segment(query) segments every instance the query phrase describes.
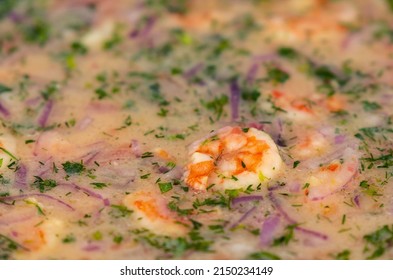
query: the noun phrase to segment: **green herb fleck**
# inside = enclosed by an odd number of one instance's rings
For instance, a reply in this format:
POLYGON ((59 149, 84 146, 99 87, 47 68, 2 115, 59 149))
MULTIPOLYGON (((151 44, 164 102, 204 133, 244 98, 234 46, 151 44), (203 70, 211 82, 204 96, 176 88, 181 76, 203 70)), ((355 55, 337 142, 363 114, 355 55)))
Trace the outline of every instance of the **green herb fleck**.
POLYGON ((160 191, 162 192, 160 193, 165 193, 171 190, 172 190, 173 187, 171 182, 167 182, 169 183, 158 183, 160 191))
POLYGON ((54 188, 58 185, 56 181, 52 179, 42 179, 42 178, 38 176, 34 176, 35 180, 33 183, 33 186, 39 189, 40 192, 43 193, 50 190, 54 188))
POLYGON ((63 168, 67 175, 81 174, 84 170, 85 172, 85 167, 82 162, 72 162, 68 161, 62 164, 63 168))

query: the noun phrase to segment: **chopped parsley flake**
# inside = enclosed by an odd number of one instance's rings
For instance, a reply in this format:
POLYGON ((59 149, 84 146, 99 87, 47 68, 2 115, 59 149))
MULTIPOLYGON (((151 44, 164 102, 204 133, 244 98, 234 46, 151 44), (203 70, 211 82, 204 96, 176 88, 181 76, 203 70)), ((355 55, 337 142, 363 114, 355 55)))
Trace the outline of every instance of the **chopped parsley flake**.
POLYGON ((62 164, 63 168, 67 175, 81 174, 84 170, 85 172, 85 167, 82 162, 72 162, 68 161, 62 164))

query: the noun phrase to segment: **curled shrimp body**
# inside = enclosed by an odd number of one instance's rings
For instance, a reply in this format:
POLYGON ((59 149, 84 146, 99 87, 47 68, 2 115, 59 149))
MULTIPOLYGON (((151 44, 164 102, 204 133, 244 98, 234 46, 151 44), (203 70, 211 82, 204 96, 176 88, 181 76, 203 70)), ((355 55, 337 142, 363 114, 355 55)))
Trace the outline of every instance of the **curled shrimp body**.
POLYGON ((127 195, 123 200, 123 204, 129 209, 133 211, 132 216, 135 222, 139 227, 148 229, 156 234, 174 236, 180 236, 186 233, 187 229, 187 226, 181 222, 179 218, 174 216, 167 207, 162 197, 158 194, 146 191, 141 191, 127 195))
POLYGON ((357 156, 355 152, 352 148, 347 148, 344 152, 342 158, 333 160, 321 166, 317 169, 313 171, 306 181, 305 185, 307 185, 305 192, 309 199, 313 200, 317 200, 322 199, 329 195, 338 191, 346 186, 352 179, 357 173, 359 164, 357 156))
POLYGON ((216 134, 206 139, 197 142, 191 149, 191 161, 188 165, 184 177, 186 184, 196 190, 206 190, 208 186, 215 185, 228 189, 235 189, 243 186, 256 185, 262 182, 266 182, 275 177, 278 173, 282 165, 282 161, 277 148, 274 142, 269 135, 254 128, 243 130, 239 127, 228 127, 218 130, 216 134))

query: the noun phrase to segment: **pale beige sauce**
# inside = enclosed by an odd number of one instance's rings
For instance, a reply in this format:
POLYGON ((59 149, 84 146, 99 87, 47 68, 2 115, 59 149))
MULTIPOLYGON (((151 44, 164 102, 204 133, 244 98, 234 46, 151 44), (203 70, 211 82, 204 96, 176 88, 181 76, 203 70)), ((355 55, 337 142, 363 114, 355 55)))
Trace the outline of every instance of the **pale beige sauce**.
MULTIPOLYGON (((165 258, 206 259, 243 259, 258 251, 267 251, 286 259, 331 259, 347 248, 351 259, 364 259, 372 253, 364 251, 366 245, 363 236, 374 232, 382 226, 392 224, 392 181, 382 184, 386 172, 392 174, 392 168, 362 170, 358 160, 352 180, 315 201, 306 196, 304 186, 320 166, 312 166, 339 148, 335 136, 342 135, 357 159, 368 156, 360 140, 354 136, 363 127, 393 127, 387 120, 391 118, 392 94, 391 46, 383 40, 373 42, 372 27, 366 26, 376 18, 386 19, 392 23, 392 14, 375 1, 333 1, 325 6, 318 1, 286 1, 288 5, 262 4, 256 8, 245 1, 228 4, 218 1, 205 6, 193 2, 186 17, 163 13, 148 36, 158 45, 167 39, 169 28, 184 28, 194 43, 212 33, 229 36, 236 31, 229 23, 241 14, 248 13, 263 27, 244 39, 232 39, 233 45, 248 51, 244 56, 226 52, 215 62, 221 78, 229 78, 234 73, 245 75, 258 56, 273 54, 278 47, 289 46, 321 64, 340 66, 349 59, 353 68, 373 75, 372 81, 382 86, 374 92, 368 91, 361 98, 379 103, 380 108, 372 112, 364 110, 357 97, 338 92, 340 109, 349 113, 343 117, 333 115, 325 95, 316 91, 320 80, 308 77, 301 65, 278 57, 273 60, 291 76, 285 83, 260 82, 257 87, 262 94, 256 102, 241 101, 239 120, 231 121, 230 103, 226 104, 220 120, 214 120, 215 114, 202 106, 200 100, 210 101, 215 97, 230 94, 228 81, 217 83, 214 77, 204 76, 204 85, 190 82, 181 75, 171 75, 172 68, 178 64, 186 71, 198 63, 209 63, 202 54, 190 51, 187 44, 155 62, 133 58, 146 44, 128 37, 143 13, 152 14, 148 7, 136 9, 135 3, 118 4, 112 10, 98 9, 94 24, 80 37, 75 31, 65 30, 60 38, 54 39, 42 47, 20 44, 18 50, 2 59, 0 66, 0 82, 13 88, 13 92, 0 94, 0 102, 9 109, 9 117, 2 116, 1 134, 11 138, 15 145, 12 152, 27 168, 27 181, 25 187, 15 188, 15 172, 7 169, 5 161, 0 172, 11 181, 0 186, 1 192, 11 196, 28 195, 15 200, 15 205, 0 204, 0 232, 24 247, 12 253, 11 258, 22 259, 146 259, 165 258), (258 122, 265 123, 263 129, 277 141, 277 128, 281 122, 281 136, 286 142, 285 147, 278 147, 285 164, 276 178, 261 182, 260 189, 248 195, 262 195, 263 200, 238 204, 230 209, 218 206, 204 208, 212 212, 179 217, 177 213, 166 208, 176 195, 181 209, 191 209, 193 202, 214 196, 213 191, 225 191, 219 186, 204 192, 184 192, 180 186, 186 186, 182 175, 190 160, 189 148, 192 143, 227 125, 245 127, 258 122), (208 252, 201 252, 191 249, 178 256, 153 247, 134 232, 147 226, 153 234, 186 237, 192 226, 190 218, 204 225, 200 231, 205 239, 213 241, 208 252), (124 204, 127 195, 142 192, 151 193, 168 227, 175 227, 172 232, 146 216, 128 212, 123 218, 111 204, 138 211, 124 204), (293 239, 286 245, 261 244, 260 236, 249 231, 263 228, 264 221, 277 215, 279 221, 272 239, 282 236, 290 223, 284 212, 303 229, 319 233, 319 237, 295 229, 293 239), (13 124, 36 125, 45 105, 43 98, 33 101, 52 80, 60 83, 58 92, 53 95, 53 106, 46 125, 55 127, 44 132, 33 128, 12 129, 13 124), (54 57, 79 38, 89 49, 88 54, 76 56, 76 66, 68 79, 60 61, 54 57), (114 70, 122 92, 100 100, 94 92, 101 83, 94 77, 105 71, 110 78, 114 70), (71 208, 40 196, 28 196, 40 193, 33 185, 34 176, 56 180, 57 186, 42 193, 67 203, 71 208), (109 27, 109 35, 105 35, 105 22, 112 26, 120 23, 119 33, 124 41, 113 50, 104 50, 100 47, 117 27, 109 27), (70 175, 68 179, 61 165, 67 161, 76 162, 83 160, 86 170, 80 175, 70 175), (149 96, 149 85, 159 82, 161 94, 171 105, 161 106, 149 96), (350 31, 340 27, 344 23, 360 27, 361 35, 355 37, 345 49, 341 46, 350 31), (165 194, 160 193, 157 181, 170 182, 176 171, 181 183, 165 194), (322 131, 322 145, 314 147, 301 147, 301 138, 307 135, 314 139, 322 131), (17 89, 23 75, 29 75, 28 95, 22 98, 17 89), (376 187, 378 196, 368 194, 358 185, 365 180, 376 187), (154 81, 126 76, 133 71, 157 75, 154 81), (288 112, 274 112, 271 107, 274 90, 286 95, 272 102, 288 112), (289 105, 294 100, 306 104, 311 112, 298 111, 289 105), (177 165, 170 173, 160 174, 157 165, 165 166, 170 161, 177 165), (230 228, 246 212, 255 206, 250 215, 235 229, 230 228), (99 194, 102 198, 93 197, 74 187, 79 186, 99 194), (208 225, 223 225, 223 233, 214 233, 208 225), (92 188, 95 181, 108 184, 101 189, 92 188), (160 108, 168 109, 167 116, 159 116, 160 108), (93 31, 105 37, 89 39, 93 31), (128 109, 123 107, 130 99, 135 104, 128 109), (27 202, 38 203, 44 214, 38 213, 36 205, 27 202), (165 150, 168 155, 163 158, 157 149, 165 150), (151 152, 153 157, 139 157, 146 152, 151 152), (137 90, 126 85, 141 84, 137 90), (301 161, 297 168, 292 168, 295 160, 301 161), (65 125, 74 118, 76 125, 65 125), (176 134, 184 135, 184 139, 175 139, 176 134), (374 15, 367 15, 365 9, 372 10, 374 15), (282 187, 268 191, 282 182, 282 187), (249 114, 255 106, 256 116, 249 114), (53 170, 53 163, 59 170, 57 174, 53 170), (281 101, 289 95, 290 101, 281 101), (35 142, 25 144, 30 138, 35 142), (109 206, 102 199, 109 199, 109 206)), ((392 150, 392 134, 388 133, 376 146, 392 150)), ((48 9, 63 11, 71 8, 57 0, 48 9)), ((261 60, 256 78, 261 79, 268 75, 261 60)), ((392 259, 393 252, 387 248, 382 258, 392 259)), ((367 77, 354 77, 352 83, 366 81, 367 77)), ((3 29, 9 29, 9 23, 4 20, 3 29)), ((108 91, 114 82, 108 77, 108 91)), ((370 150, 378 155, 374 146, 370 150)))

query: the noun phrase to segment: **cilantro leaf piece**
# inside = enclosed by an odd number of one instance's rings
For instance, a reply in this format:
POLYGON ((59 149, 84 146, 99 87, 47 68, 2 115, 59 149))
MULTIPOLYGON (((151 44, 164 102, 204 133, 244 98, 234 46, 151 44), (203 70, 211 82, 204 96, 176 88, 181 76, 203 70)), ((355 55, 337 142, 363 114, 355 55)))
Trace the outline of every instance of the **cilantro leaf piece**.
POLYGON ((12 91, 12 88, 9 87, 5 85, 0 83, 0 94, 12 91))
POLYGON ((72 162, 68 161, 62 164, 63 168, 67 175, 81 174, 84 170, 85 172, 85 167, 82 162, 78 163, 79 162, 72 162))

